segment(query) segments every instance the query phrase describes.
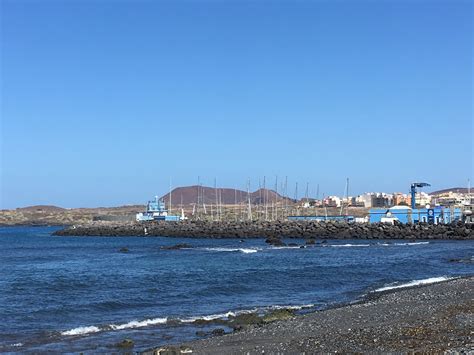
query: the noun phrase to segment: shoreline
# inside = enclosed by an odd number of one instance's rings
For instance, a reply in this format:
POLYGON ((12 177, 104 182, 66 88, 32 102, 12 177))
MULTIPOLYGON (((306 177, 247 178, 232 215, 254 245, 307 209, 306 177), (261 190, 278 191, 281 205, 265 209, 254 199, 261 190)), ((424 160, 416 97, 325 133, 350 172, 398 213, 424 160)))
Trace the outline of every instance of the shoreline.
POLYGON ((61 236, 134 236, 138 237, 149 236, 192 238, 237 238, 241 239, 252 238, 263 238, 274 239, 289 238, 312 239, 320 238, 325 239, 451 239, 470 240, 474 239, 474 225, 458 223, 438 225, 422 224, 398 224, 392 225, 379 223, 365 224, 329 221, 285 221, 267 222, 263 221, 243 222, 224 221, 218 222, 192 221, 174 222, 139 222, 122 223, 98 222, 81 225, 75 225, 56 231, 52 235, 61 236))
POLYGON ((410 285, 400 288, 395 286, 388 290, 371 291, 358 300, 344 304, 334 305, 327 308, 262 325, 254 325, 242 330, 180 344, 163 346, 142 352, 146 355, 180 354, 190 350, 194 354, 224 353, 229 354, 291 353, 340 352, 415 352, 474 351, 474 343, 471 338, 472 325, 474 320, 474 275, 452 278, 427 284, 410 285))

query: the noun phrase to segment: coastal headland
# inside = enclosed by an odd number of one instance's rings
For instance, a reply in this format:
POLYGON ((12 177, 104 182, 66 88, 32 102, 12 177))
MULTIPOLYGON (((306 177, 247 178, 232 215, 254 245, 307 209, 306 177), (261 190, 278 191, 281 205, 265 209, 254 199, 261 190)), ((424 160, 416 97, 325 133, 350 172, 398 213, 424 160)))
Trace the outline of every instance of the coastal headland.
POLYGON ((378 223, 369 224, 365 223, 351 223, 336 221, 245 221, 241 222, 227 221, 200 221, 166 222, 106 222, 102 221, 70 226, 55 232, 56 236, 150 236, 196 238, 268 238, 270 243, 274 240, 278 240, 282 238, 301 238, 310 240, 319 239, 450 239, 469 240, 474 239, 474 226, 470 224, 457 223, 442 225, 416 224, 397 224, 393 225, 378 223))
POLYGON ((417 353, 440 353, 448 351, 467 353, 474 350, 474 344, 472 340, 472 326, 474 319, 474 277, 468 277, 422 286, 378 292, 368 295, 362 302, 294 317, 264 325, 255 325, 236 332, 182 344, 166 346, 145 352, 146 355, 157 355, 191 353, 200 354, 303 354, 339 352, 346 353, 388 352, 417 353))

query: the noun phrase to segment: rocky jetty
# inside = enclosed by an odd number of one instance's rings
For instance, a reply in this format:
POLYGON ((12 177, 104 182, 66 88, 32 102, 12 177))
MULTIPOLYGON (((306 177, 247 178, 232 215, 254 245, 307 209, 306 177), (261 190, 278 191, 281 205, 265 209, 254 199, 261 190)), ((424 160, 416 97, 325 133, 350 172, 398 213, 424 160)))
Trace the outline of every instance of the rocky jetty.
POLYGON ((398 224, 392 225, 379 223, 369 224, 350 223, 335 221, 273 221, 269 222, 263 221, 244 222, 224 221, 217 222, 199 221, 186 221, 178 223, 168 222, 117 223, 105 222, 95 222, 88 224, 71 226, 53 233, 59 236, 153 236, 199 238, 267 238, 270 244, 277 245, 280 238, 301 238, 308 239, 309 244, 314 243, 315 238, 322 239, 459 239, 463 240, 474 239, 474 225, 459 223, 440 225, 419 224, 413 225, 398 224))

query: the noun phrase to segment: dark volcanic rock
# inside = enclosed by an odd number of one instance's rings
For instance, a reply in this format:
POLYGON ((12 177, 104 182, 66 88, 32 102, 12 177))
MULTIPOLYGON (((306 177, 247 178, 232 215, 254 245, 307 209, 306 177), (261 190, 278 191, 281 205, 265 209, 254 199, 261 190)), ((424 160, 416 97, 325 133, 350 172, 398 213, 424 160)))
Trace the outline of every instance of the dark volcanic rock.
POLYGON ((185 243, 181 243, 179 244, 178 244, 170 246, 163 246, 159 249, 164 250, 172 250, 187 249, 192 248, 192 245, 185 243))
POLYGON ((263 317, 263 322, 268 323, 276 321, 289 319, 295 316, 294 311, 287 309, 280 309, 272 311, 263 317))
POLYGON ((211 335, 216 336, 224 335, 225 334, 225 330, 222 328, 217 328, 213 330, 212 329, 211 335))
POLYGON ((474 259, 472 258, 455 258, 453 259, 449 259, 449 262, 461 263, 474 264, 474 259))
POLYGON ((282 238, 302 238, 307 239, 307 244, 316 243, 316 239, 409 239, 415 240, 424 239, 474 239, 474 225, 458 223, 443 225, 437 225, 419 224, 415 225, 405 224, 390 225, 380 223, 364 224, 330 221, 261 221, 247 222, 221 221, 217 222, 203 221, 185 221, 176 223, 152 221, 154 222, 115 223, 107 222, 95 222, 85 225, 75 226, 56 231, 54 235, 67 236, 152 236, 198 238, 237 238, 241 240, 245 238, 266 238, 267 243, 276 246, 283 246, 282 238))
POLYGON ((130 339, 124 339, 124 340, 114 345, 117 347, 120 348, 130 348, 134 347, 134 342, 130 339))
POLYGON ((284 246, 286 245, 282 240, 278 238, 270 237, 265 240, 265 242, 273 246, 284 246))

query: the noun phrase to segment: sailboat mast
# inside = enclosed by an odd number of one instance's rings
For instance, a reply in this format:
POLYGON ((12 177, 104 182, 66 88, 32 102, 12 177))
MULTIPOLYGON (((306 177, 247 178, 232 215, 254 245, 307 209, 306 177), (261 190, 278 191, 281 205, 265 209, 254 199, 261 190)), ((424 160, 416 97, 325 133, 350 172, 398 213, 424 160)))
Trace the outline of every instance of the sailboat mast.
POLYGON ((169 192, 169 214, 172 215, 171 210, 172 212, 172 179, 170 176, 169 192))
POLYGON ((342 214, 344 206, 344 197, 346 193, 347 189, 348 180, 346 180, 346 182, 344 190, 342 197, 341 203, 340 214, 342 217, 342 214))
POLYGON ((248 179, 247 188, 248 207, 248 220, 252 220, 251 204, 250 197, 250 179, 248 179))
POLYGON ((263 202, 265 210, 265 221, 269 220, 268 219, 268 218, 267 197, 268 196, 266 186, 265 175, 263 178, 263 202))
POLYGON ((278 176, 276 176, 275 187, 275 220, 278 220, 278 176))
POLYGON ((295 193, 294 197, 296 204, 296 213, 298 216, 299 212, 298 195, 298 182, 296 182, 295 185, 295 193))
POLYGON ((196 215, 197 219, 200 219, 200 176, 198 176, 197 191, 196 209, 196 215))
POLYGON ((217 185, 217 181, 215 177, 214 182, 214 190, 215 194, 216 208, 216 220, 219 220, 219 217, 218 202, 217 185))
POLYGON ((347 182, 346 197, 347 202, 346 209, 346 216, 348 215, 349 199, 349 178, 347 178, 347 182))

